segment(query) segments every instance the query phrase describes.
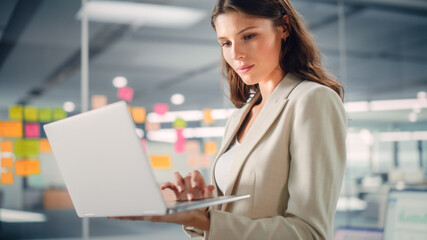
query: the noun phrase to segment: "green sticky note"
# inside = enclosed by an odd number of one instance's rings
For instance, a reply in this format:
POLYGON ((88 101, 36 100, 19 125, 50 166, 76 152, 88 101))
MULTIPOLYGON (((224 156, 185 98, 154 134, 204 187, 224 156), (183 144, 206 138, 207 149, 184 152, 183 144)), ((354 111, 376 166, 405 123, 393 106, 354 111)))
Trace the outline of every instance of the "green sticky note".
POLYGON ((181 129, 186 127, 187 125, 186 121, 181 118, 178 117, 178 119, 177 117, 173 124, 173 127, 176 128, 181 129))
POLYGON ((67 117, 67 115, 65 111, 61 108, 56 108, 54 109, 53 110, 53 119, 54 121, 63 119, 67 117))
POLYGON ((48 108, 43 108, 39 109, 39 121, 42 122, 48 122, 52 121, 52 110, 48 108))
POLYGON ((23 106, 21 105, 17 105, 15 106, 11 106, 9 109, 9 119, 11 120, 15 120, 22 121, 23 117, 23 106))
POLYGON ((40 147, 39 146, 39 140, 31 139, 26 139, 22 140, 19 140, 14 142, 14 151, 15 155, 20 156, 25 156, 38 155, 40 147))
POLYGON ((25 121, 30 122, 34 122, 38 121, 38 112, 37 108, 33 107, 26 107, 28 106, 24 107, 24 117, 25 121))

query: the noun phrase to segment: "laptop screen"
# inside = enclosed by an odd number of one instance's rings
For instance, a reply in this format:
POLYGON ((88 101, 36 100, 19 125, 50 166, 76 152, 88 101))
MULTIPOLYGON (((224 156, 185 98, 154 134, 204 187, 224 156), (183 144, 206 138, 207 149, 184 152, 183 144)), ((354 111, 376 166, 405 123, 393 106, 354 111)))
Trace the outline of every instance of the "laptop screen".
POLYGON ((389 195, 384 230, 384 240, 400 240, 404 239, 419 240, 427 240, 427 190, 392 190, 389 195))

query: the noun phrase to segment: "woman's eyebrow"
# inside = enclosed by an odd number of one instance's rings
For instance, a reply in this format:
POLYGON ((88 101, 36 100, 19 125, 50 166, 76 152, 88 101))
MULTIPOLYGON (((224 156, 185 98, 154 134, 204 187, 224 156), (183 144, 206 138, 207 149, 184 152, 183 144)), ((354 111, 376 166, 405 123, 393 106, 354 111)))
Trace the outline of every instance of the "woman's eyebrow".
MULTIPOLYGON (((236 35, 238 35, 248 30, 253 29, 258 27, 254 26, 250 26, 248 27, 247 27, 239 31, 236 35)), ((221 40, 227 38, 225 37, 219 37, 216 39, 221 40)))

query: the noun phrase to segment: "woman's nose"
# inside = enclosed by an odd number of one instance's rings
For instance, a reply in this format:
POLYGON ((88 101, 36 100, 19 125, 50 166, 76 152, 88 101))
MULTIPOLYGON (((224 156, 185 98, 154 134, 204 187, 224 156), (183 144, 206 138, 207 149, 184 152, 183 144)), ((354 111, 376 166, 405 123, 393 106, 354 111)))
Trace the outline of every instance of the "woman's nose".
POLYGON ((239 44, 234 43, 232 47, 232 58, 237 60, 240 59, 244 58, 246 56, 244 48, 239 44))

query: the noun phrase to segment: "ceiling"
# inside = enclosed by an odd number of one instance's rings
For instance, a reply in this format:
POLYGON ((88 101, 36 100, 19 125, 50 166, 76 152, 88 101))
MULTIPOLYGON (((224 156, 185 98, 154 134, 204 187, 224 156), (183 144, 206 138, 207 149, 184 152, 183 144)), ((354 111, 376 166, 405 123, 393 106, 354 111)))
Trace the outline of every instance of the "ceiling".
MULTIPOLYGON (((221 88, 221 76, 219 71, 220 48, 216 40, 216 34, 210 26, 210 13, 215 1, 209 0, 142 0, 132 2, 140 2, 189 7, 205 11, 205 17, 194 25, 186 29, 160 28, 142 26, 137 28, 127 25, 90 22, 89 27, 90 56, 89 67, 89 95, 105 94, 110 102, 117 101, 117 90, 112 84, 112 79, 118 75, 126 77, 135 94, 131 105, 146 107, 150 112, 154 103, 169 102, 171 94, 180 93, 186 97, 185 104, 180 106, 171 106, 170 110, 184 110, 231 107, 221 88)), ((76 15, 80 8, 81 0, 1 0, 0 5, 0 119, 7 119, 9 106, 22 103, 38 107, 59 107, 66 101, 76 102, 76 113, 80 108, 80 50, 81 24, 76 15)), ((347 101, 363 101, 408 98, 416 98, 418 91, 427 91, 427 0, 371 0, 349 1, 345 4, 346 72, 347 78, 341 79, 345 87, 347 101)), ((323 63, 335 76, 340 74, 337 1, 327 0, 293 0, 293 5, 303 16, 314 35, 323 54, 323 63)), ((355 114, 352 121, 407 122, 408 111, 395 111, 384 114, 355 114)), ((427 110, 423 109, 418 115, 418 122, 427 122, 427 110)))

